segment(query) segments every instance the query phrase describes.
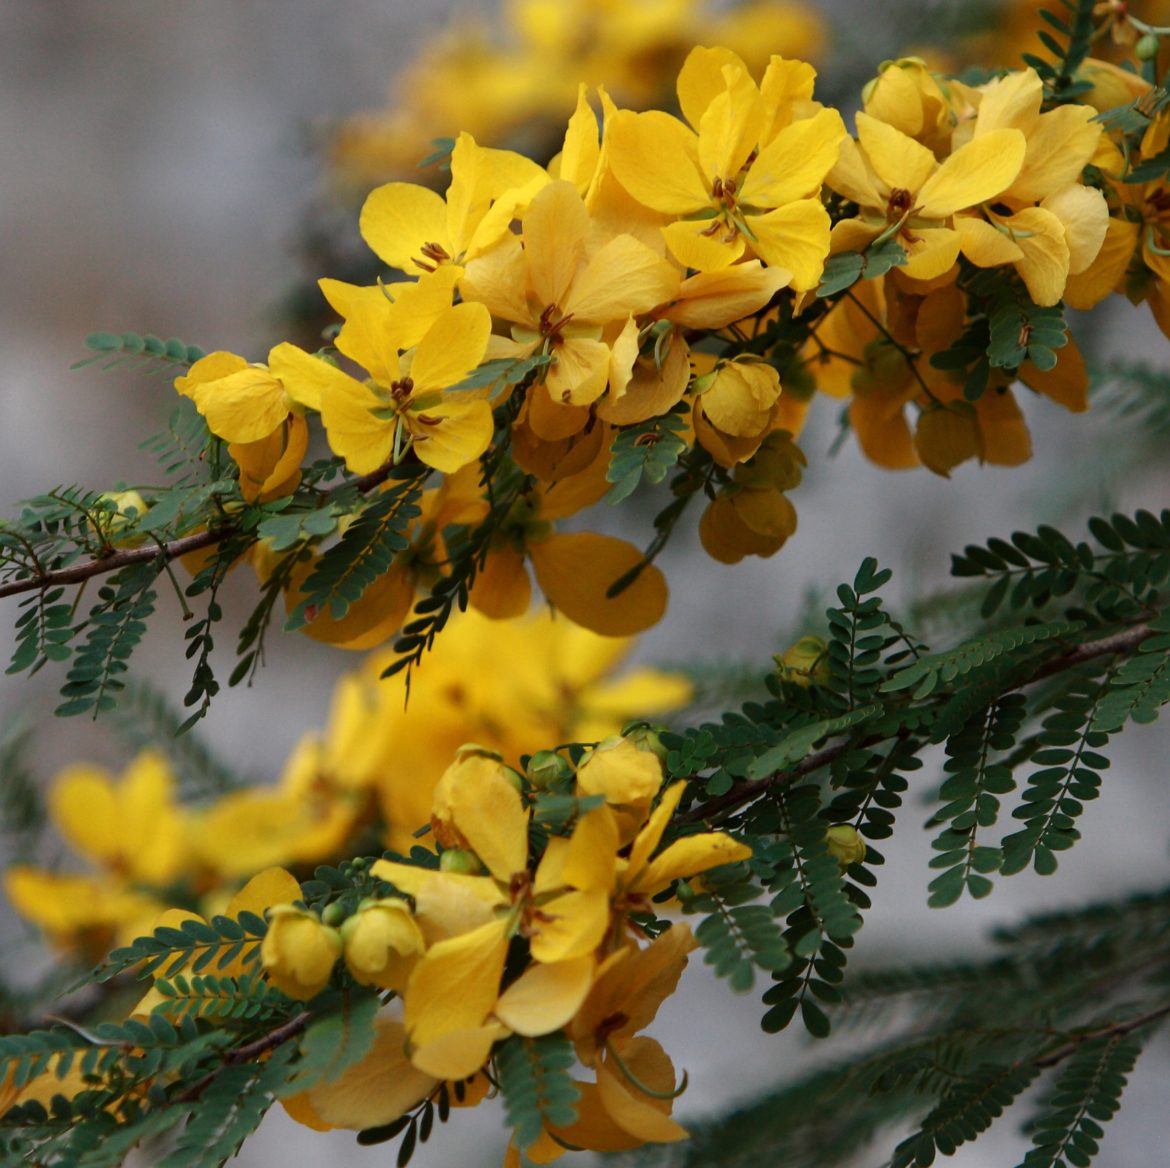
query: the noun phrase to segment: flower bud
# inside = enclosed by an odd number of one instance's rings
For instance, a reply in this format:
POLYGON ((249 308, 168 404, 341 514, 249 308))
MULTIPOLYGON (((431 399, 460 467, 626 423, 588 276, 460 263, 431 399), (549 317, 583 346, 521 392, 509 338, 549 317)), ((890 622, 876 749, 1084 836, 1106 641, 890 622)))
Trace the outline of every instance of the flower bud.
POLYGON ((1151 33, 1147 33, 1138 40, 1134 48, 1135 55, 1139 60, 1146 61, 1152 60, 1157 56, 1160 46, 1159 38, 1151 33))
POLYGON ((346 919, 346 910, 340 902, 335 902, 326 906, 323 910, 321 916, 322 922, 326 925, 332 927, 340 926, 346 919))
POLYGON ((526 769, 527 776, 534 789, 543 790, 555 784, 572 778, 574 771, 568 760, 554 751, 542 750, 536 752, 530 759, 526 769))
POLYGON ((634 744, 637 749, 655 755, 662 764, 666 762, 669 752, 662 742, 660 734, 661 729, 644 722, 636 722, 623 727, 623 737, 634 744))
POLYGON ((867 848, 864 841, 853 825, 841 824, 828 827, 825 839, 827 851, 836 859, 843 869, 852 864, 861 862, 865 857, 867 848))
POLYGON ((341 930, 346 964, 354 977, 359 983, 402 991, 413 968, 425 947, 424 937, 405 900, 393 897, 363 903, 355 914, 346 921, 341 930))
POLYGON ((288 996, 301 1001, 312 999, 328 984, 335 963, 343 948, 341 936, 336 929, 324 924, 315 914, 291 905, 278 905, 269 910, 270 918, 267 932, 261 946, 261 960, 269 981, 288 996))
POLYGON ((449 848, 441 853, 439 860, 440 871, 454 874, 467 875, 477 875, 483 872, 482 864, 474 852, 461 848, 449 848))
POLYGON ((820 638, 812 635, 805 635, 782 654, 774 656, 778 676, 781 680, 804 687, 827 684, 830 676, 826 643, 820 638))

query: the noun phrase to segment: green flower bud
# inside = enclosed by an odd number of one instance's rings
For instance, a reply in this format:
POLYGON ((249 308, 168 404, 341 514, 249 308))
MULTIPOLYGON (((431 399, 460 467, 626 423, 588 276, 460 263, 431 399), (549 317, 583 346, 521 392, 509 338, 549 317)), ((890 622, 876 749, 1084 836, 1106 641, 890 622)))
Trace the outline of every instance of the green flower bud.
POLYGON ((661 727, 656 727, 646 723, 642 722, 630 724, 623 728, 623 737, 629 741, 640 751, 653 754, 665 765, 669 752, 662 742, 660 735, 661 727))
POLYGON ((1160 39, 1152 33, 1147 33, 1138 40, 1134 48, 1135 55, 1139 60, 1148 61, 1156 57, 1160 48, 1160 39))
POLYGON ((542 750, 537 752, 530 758, 526 771, 530 784, 537 789, 545 789, 558 782, 571 779, 574 773, 571 764, 561 755, 554 751, 542 750))
POLYGON ((328 926, 335 927, 339 926, 346 918, 347 914, 341 903, 337 902, 333 902, 324 908, 321 914, 321 919, 324 924, 328 926))
POLYGON ((453 874, 476 875, 483 873, 483 867, 477 855, 468 849, 452 848, 442 852, 439 858, 440 871, 453 874))

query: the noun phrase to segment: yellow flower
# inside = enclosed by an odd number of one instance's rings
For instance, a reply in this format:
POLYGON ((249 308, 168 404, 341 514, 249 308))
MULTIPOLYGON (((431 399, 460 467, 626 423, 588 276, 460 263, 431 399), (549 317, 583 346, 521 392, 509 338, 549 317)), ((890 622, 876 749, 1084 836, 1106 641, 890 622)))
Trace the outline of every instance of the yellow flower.
MULTIPOLYGON (((176 390, 193 401, 214 435, 229 441, 229 453, 240 467, 240 488, 246 500, 267 499, 290 493, 299 482, 301 462, 307 449, 308 432, 301 410, 286 392, 281 378, 270 368, 246 362, 242 357, 218 350, 202 358, 174 382, 176 390)), ((284 351, 293 346, 281 345, 270 351, 269 360, 279 362, 284 351)))
POLYGON ((848 824, 839 824, 829 827, 826 833, 826 846, 830 855, 837 859, 842 868, 864 860, 867 849, 865 842, 854 827, 848 824))
POLYGON ((990 82, 977 94, 978 114, 973 124, 968 123, 972 144, 1010 128, 1024 133, 1026 146, 1023 162, 1016 177, 997 194, 995 207, 986 209, 987 218, 960 215, 955 224, 962 237, 962 251, 973 263, 985 267, 1011 263, 1023 279, 1033 300, 1040 305, 1053 305, 1062 297, 1068 277, 1085 271, 1100 251, 1108 226, 1108 208, 1102 192, 1080 185, 1081 172, 1094 156, 1103 131, 1090 106, 1064 104, 1042 114, 1043 84, 1032 68, 990 82))
POLYGON ((554 359, 541 384, 552 403, 586 407, 602 396, 610 379, 612 352, 602 335, 606 325, 624 326, 629 319, 671 299, 679 288, 679 275, 671 265, 631 235, 619 234, 596 247, 589 215, 574 185, 561 179, 541 189, 523 215, 523 237, 508 236, 492 250, 469 262, 461 286, 464 299, 484 304, 497 320, 510 324, 514 344, 500 352, 550 354, 554 359))
POLYGON ((371 377, 363 383, 327 362, 286 345, 285 383, 294 399, 319 410, 332 448, 355 474, 366 474, 402 457, 410 447, 425 464, 450 474, 478 458, 491 442, 493 427, 490 403, 471 394, 446 392, 476 368, 484 356, 492 324, 484 306, 466 303, 443 310, 407 358, 400 355, 398 340, 385 328, 394 305, 367 300, 360 305, 361 314, 350 317, 345 354, 365 365, 371 377))
POLYGON ((436 270, 440 265, 461 264, 497 242, 507 231, 512 218, 550 178, 543 168, 516 152, 481 147, 465 131, 457 137, 450 158, 451 183, 444 197, 425 187, 408 183, 391 183, 377 188, 365 199, 360 218, 361 234, 375 253, 389 265, 410 275, 436 270), (504 197, 510 191, 515 197, 504 197))
POLYGON ((907 251, 908 259, 901 272, 912 279, 928 280, 947 272, 957 259, 963 238, 950 221, 958 212, 978 206, 1002 193, 1019 173, 1027 150, 1024 133, 1011 127, 990 130, 952 152, 940 163, 931 150, 900 130, 862 111, 856 115, 857 143, 848 138, 842 145, 840 159, 826 180, 830 187, 859 205, 859 217, 842 221, 833 228, 833 252, 861 250, 880 237, 893 238, 907 251))
POLYGON ((671 252, 686 267, 702 271, 718 270, 738 260, 749 249, 768 265, 790 270, 794 289, 806 290, 816 286, 828 251, 829 218, 819 198, 821 183, 834 163, 845 132, 839 113, 832 109, 804 110, 809 116, 793 117, 792 97, 787 91, 788 64, 775 56, 758 87, 740 60, 728 50, 695 48, 688 57, 678 78, 679 102, 690 126, 663 112, 619 112, 606 125, 607 158, 617 180, 638 202, 676 219, 661 231, 671 252))
POLYGON ((336 929, 323 924, 315 914, 288 904, 271 907, 268 928, 261 945, 261 961, 269 981, 288 996, 298 1000, 309 1000, 322 991, 329 982, 335 963, 343 948, 342 938, 336 929))

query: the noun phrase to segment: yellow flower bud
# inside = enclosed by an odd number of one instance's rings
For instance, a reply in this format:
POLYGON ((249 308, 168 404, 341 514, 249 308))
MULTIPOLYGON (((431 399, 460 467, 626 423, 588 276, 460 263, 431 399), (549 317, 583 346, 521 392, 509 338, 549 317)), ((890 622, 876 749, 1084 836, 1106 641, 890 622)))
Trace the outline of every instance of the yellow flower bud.
POLYGON ((102 501, 109 504, 113 509, 101 512, 96 525, 101 536, 114 546, 132 547, 142 543, 145 537, 141 534, 121 535, 144 516, 149 509, 149 505, 137 490, 125 490, 125 491, 103 492, 100 497, 102 501))
POLYGON ((781 680, 804 687, 827 684, 830 678, 826 644, 821 638, 806 634, 782 654, 774 656, 777 668, 777 673, 781 680))
POLYGON ((298 1000, 309 1000, 322 991, 328 983, 335 963, 343 948, 342 938, 336 929, 323 924, 315 914, 291 905, 277 905, 271 909, 268 929, 261 946, 261 960, 269 981, 288 996, 298 1000))
POLYGON ((856 829, 848 824, 832 825, 826 832, 826 849, 838 862, 843 869, 852 864, 861 862, 866 856, 866 844, 856 829))
POLYGON ((362 904, 356 913, 346 921, 341 930, 346 965, 359 983, 402 991, 416 962, 425 949, 424 938, 405 901, 391 897, 362 904))

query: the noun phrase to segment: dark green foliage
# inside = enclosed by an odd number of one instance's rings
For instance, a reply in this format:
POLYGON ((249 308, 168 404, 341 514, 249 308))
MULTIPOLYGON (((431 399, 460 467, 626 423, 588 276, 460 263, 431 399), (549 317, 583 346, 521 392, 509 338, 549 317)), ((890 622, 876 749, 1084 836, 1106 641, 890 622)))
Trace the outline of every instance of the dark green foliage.
POLYGON ((288 998, 257 977, 245 973, 237 978, 207 974, 188 977, 178 973, 171 978, 156 978, 154 987, 166 1001, 154 1008, 174 1020, 188 1014, 220 1022, 231 1019, 251 1019, 281 1012, 287 1008, 288 998))
POLYGON ((1092 724, 1094 731, 1113 732, 1121 729, 1127 720, 1146 724, 1157 718, 1161 708, 1170 698, 1170 613, 1164 613, 1149 622, 1150 635, 1141 641, 1135 654, 1124 661, 1107 677, 1106 692, 1100 699, 1092 724))
POLYGON ((750 876, 745 865, 733 865, 716 869, 704 875, 701 890, 697 895, 680 889, 679 896, 687 913, 709 913, 695 928, 695 936, 704 950, 704 959, 719 977, 726 978, 734 992, 744 993, 753 988, 757 969, 770 974, 780 974, 792 961, 782 928, 776 922, 771 908, 767 904, 749 903, 763 896, 763 890, 750 876))
POLYGON ((570 1125, 577 1119, 576 1104, 580 1095, 569 1071, 574 1062, 572 1045, 563 1033, 558 1032, 538 1038, 526 1038, 516 1034, 502 1042, 496 1050, 495 1063, 500 1089, 503 1096, 509 1124, 514 1129, 516 1142, 521 1149, 527 1149, 540 1136, 544 1126, 556 1127, 570 1125))
POLYGON ((296 1072, 282 1092, 294 1093, 308 1088, 319 1082, 335 1079, 369 1052, 375 1037, 374 1020, 380 1005, 378 994, 369 990, 359 990, 333 996, 324 1005, 318 1004, 319 1016, 309 1024, 301 1040, 296 1072))
POLYGON ((914 699, 927 698, 938 689, 959 681, 986 664, 1010 653, 1018 658, 1030 656, 1032 646, 1047 642, 1065 642, 1083 627, 1074 622, 1058 621, 1045 624, 1024 625, 986 635, 963 643, 951 650, 920 657, 911 665, 894 673, 880 687, 885 693, 913 689, 914 699))
POLYGON ((143 336, 130 332, 120 334, 97 332, 85 336, 85 347, 97 355, 76 363, 70 368, 79 369, 101 361, 102 370, 128 365, 152 373, 172 372, 177 368, 187 368, 206 354, 201 347, 186 344, 176 338, 164 340, 150 334, 143 336))
POLYGON ((178 486, 202 479, 209 471, 209 461, 204 457, 209 444, 213 445, 219 441, 211 436, 204 419, 189 399, 184 398, 171 414, 166 429, 141 443, 140 448, 149 453, 156 459, 165 476, 178 486))
POLYGON ((605 477, 614 484, 605 497, 606 503, 615 504, 632 494, 642 480, 655 485, 663 481, 688 447, 682 434, 686 427, 687 405, 681 404, 662 416, 619 430, 613 439, 610 463, 605 477))
POLYGON ((1000 797, 1015 789, 1016 782, 1004 757, 1013 747, 1027 711, 1025 699, 1020 693, 1008 693, 968 723, 947 741, 946 780, 938 792, 943 804, 927 824, 944 828, 931 844, 937 854, 929 864, 941 873, 930 882, 930 907, 942 907, 955 902, 965 890, 977 899, 987 895, 993 886, 988 874, 1000 869, 1000 849, 978 843, 979 832, 995 826, 1000 808, 1000 797))
POLYGON ((214 915, 209 923, 187 918, 176 928, 158 927, 150 937, 140 937, 127 946, 115 949, 94 974, 96 980, 105 981, 136 966, 139 978, 155 974, 169 978, 189 968, 193 973, 212 972, 224 969, 229 962, 239 959, 245 964, 252 964, 258 959, 260 942, 267 931, 266 921, 250 912, 241 912, 237 918, 214 915))
POLYGON ((1031 863, 1040 874, 1050 874, 1057 868, 1056 852, 1067 850, 1081 837, 1074 825, 1086 802, 1096 798, 1100 789, 1099 772, 1109 767, 1108 759, 1099 753, 1109 736, 1091 727, 1101 699, 1099 683, 1087 677, 1074 677, 1068 688, 1055 700, 1055 710, 1045 718, 1029 761, 1042 767, 1028 776, 1022 795, 1022 802, 1011 814, 1025 826, 1003 838, 1001 871, 1007 876, 1023 870, 1031 863))
POLYGON ((408 546, 406 532, 410 522, 420 514, 417 503, 422 491, 421 478, 390 484, 370 501, 337 542, 320 556, 302 589, 302 598, 286 622, 286 629, 300 628, 315 614, 326 609, 333 620, 341 620, 373 582, 388 571, 396 555, 408 546))
POLYGON ((903 265, 907 262, 907 254, 894 237, 874 243, 863 252, 844 252, 831 256, 826 262, 816 293, 817 298, 829 298, 845 291, 860 279, 874 279, 884 275, 895 267, 903 265))
POLYGON ((970 1073, 967 1078, 945 1091, 936 1106, 923 1121, 921 1129, 898 1145, 890 1162, 891 1168, 927 1168, 934 1163, 937 1153, 947 1156, 983 1131, 1031 1084, 1037 1073, 1035 1068, 1028 1066, 993 1066, 970 1073))
POLYGON ((151 587, 159 573, 159 565, 149 562, 127 566, 98 588, 98 603, 91 607, 82 627, 86 629, 86 641, 76 652, 61 693, 64 700, 56 709, 57 715, 73 715, 92 711, 94 716, 112 708, 116 702, 116 694, 124 688, 128 659, 146 631, 146 621, 154 610, 155 594, 151 587))
POLYGON ((1069 101, 1091 88, 1091 82, 1074 80, 1074 75, 1091 51, 1094 31, 1094 0, 1059 0, 1060 7, 1059 14, 1046 9, 1041 9, 1041 17, 1055 30, 1057 37, 1044 30, 1038 30, 1037 37, 1056 59, 1055 64, 1045 58, 1029 53, 1023 53, 1024 63, 1035 69, 1045 83, 1046 96, 1053 102, 1069 101))
POLYGON ((1103 551, 1094 550, 1086 540, 1074 544, 1058 530, 1044 524, 1033 533, 1015 531, 1009 541, 994 537, 985 546, 967 545, 962 555, 952 555, 952 575, 963 577, 982 577, 993 582, 983 601, 982 613, 987 618, 1006 605, 1013 609, 1044 607, 1054 599, 1079 591, 1081 599, 1106 620, 1135 611, 1157 600, 1157 590, 1170 576, 1170 510, 1163 510, 1159 516, 1141 509, 1131 517, 1116 512, 1110 518, 1094 517, 1087 522, 1090 533, 1103 551))
POLYGON ((552 358, 545 353, 523 358, 503 358, 486 361, 461 382, 449 387, 448 393, 489 388, 488 398, 494 400, 507 386, 519 384, 551 363, 552 358))
POLYGON ((73 652, 69 643, 73 635, 73 610, 70 604, 61 602, 64 595, 64 588, 52 588, 32 595, 19 603, 20 613, 15 624, 16 647, 6 673, 12 674, 28 670, 31 674, 39 670, 46 661, 67 661, 73 652))
POLYGON ((1140 1045, 1131 1034, 1107 1034, 1081 1042, 1059 1074, 1032 1125, 1032 1140, 1035 1146, 1024 1159, 1020 1168, 1084 1168, 1098 1152, 1103 1123, 1111 1119, 1119 1107, 1121 1094, 1140 1051, 1140 1045))

